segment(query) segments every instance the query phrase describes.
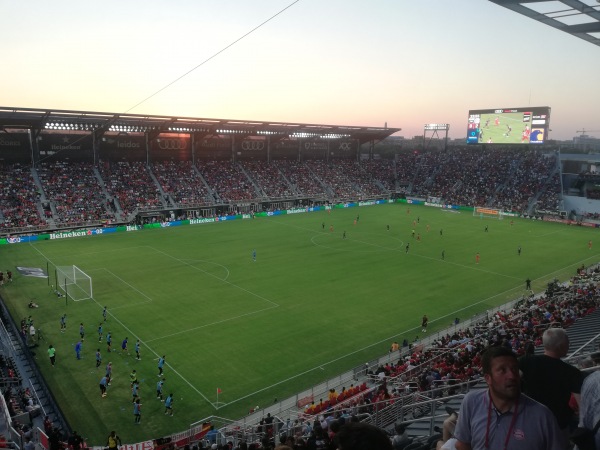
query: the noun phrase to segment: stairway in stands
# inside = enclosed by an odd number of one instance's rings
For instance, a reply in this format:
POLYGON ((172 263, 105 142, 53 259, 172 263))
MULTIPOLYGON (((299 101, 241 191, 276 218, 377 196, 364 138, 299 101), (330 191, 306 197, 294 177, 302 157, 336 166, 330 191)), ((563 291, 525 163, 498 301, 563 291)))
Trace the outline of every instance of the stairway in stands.
POLYGON ((41 374, 35 365, 35 361, 39 359, 44 361, 47 359, 46 352, 46 343, 41 333, 37 332, 38 340, 35 346, 28 346, 20 335, 18 327, 9 314, 3 301, 0 305, 0 339, 3 343, 2 349, 11 356, 22 379, 21 389, 29 388, 37 402, 41 405, 41 414, 33 419, 33 426, 43 428, 44 415, 49 416, 54 425, 65 432, 69 432, 67 425, 48 389, 43 382, 41 374))

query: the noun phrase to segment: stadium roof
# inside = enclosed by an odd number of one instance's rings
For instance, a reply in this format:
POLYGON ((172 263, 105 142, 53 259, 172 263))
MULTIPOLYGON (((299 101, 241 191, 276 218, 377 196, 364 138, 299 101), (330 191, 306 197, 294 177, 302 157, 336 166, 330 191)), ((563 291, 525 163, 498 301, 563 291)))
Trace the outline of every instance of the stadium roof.
POLYGON ((39 109, 8 107, 0 107, 0 130, 15 129, 82 131, 101 133, 109 132, 134 133, 197 133, 205 136, 234 134, 248 136, 270 136, 281 139, 290 138, 356 139, 363 143, 371 141, 380 141, 402 129, 398 128, 351 126, 258 121, 200 118, 169 116, 126 114, 101 112, 39 109))
POLYGON ((553 27, 594 44, 600 46, 600 0, 488 0, 504 7, 545 24, 553 27))

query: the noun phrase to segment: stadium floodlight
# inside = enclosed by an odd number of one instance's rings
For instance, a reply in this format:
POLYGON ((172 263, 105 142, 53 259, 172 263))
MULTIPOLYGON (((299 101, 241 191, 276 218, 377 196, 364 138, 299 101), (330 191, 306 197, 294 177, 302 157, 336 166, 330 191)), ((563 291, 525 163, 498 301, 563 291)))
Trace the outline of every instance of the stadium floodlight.
POLYGON ((441 124, 431 123, 429 124, 425 124, 424 127, 425 130, 449 130, 449 124, 441 124))

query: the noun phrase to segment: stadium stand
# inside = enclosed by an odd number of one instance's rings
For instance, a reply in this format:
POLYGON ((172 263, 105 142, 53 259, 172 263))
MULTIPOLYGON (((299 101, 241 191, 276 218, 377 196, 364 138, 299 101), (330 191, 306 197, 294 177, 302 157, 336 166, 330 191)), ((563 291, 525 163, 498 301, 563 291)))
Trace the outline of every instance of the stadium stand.
POLYGON ((294 206, 294 202, 330 203, 408 195, 420 198, 435 198, 447 204, 470 206, 487 206, 522 214, 534 214, 536 209, 558 213, 561 202, 560 173, 554 153, 508 149, 485 150, 459 147, 449 152, 438 151, 398 153, 394 160, 378 159, 365 160, 343 159, 330 160, 312 159, 303 161, 277 160, 269 162, 257 160, 237 162, 214 160, 194 162, 184 160, 156 161, 148 165, 140 160, 102 161, 96 168, 91 162, 69 161, 45 162, 33 168, 16 163, 0 163, 0 175, 3 181, 0 197, 3 201, 0 231, 4 234, 89 225, 100 226, 104 223, 134 223, 138 213, 153 211, 169 219, 167 211, 178 209, 177 217, 185 216, 190 209, 220 206, 219 212, 239 211, 241 204, 255 203, 254 210, 272 209, 273 200, 287 200, 287 205, 294 206))
POLYGON ((107 190, 110 195, 118 200, 120 207, 126 218, 130 216, 137 211, 149 208, 153 208, 163 204, 160 194, 159 187, 152 179, 148 168, 145 163, 138 161, 129 162, 127 161, 119 161, 115 163, 105 162, 98 167, 104 181, 107 190))
POLYGON ((49 201, 50 209, 45 209, 46 213, 53 216, 55 222, 60 225, 78 225, 95 224, 114 219, 114 213, 107 208, 105 194, 96 177, 91 163, 77 162, 55 162, 51 163, 42 163, 37 172, 43 191, 49 201))
POLYGON ((441 430, 448 413, 459 409, 462 396, 471 389, 485 388, 479 362, 482 351, 490 345, 510 346, 517 355, 523 355, 529 344, 534 344, 539 351, 543 330, 556 326, 566 328, 572 342, 569 362, 582 366, 589 362, 589 355, 597 350, 600 339, 600 293, 598 289, 600 271, 596 268, 582 271, 565 284, 550 283, 545 292, 517 300, 470 322, 450 328, 447 333, 402 348, 375 364, 368 364, 361 372, 358 368, 352 381, 363 380, 357 385, 329 387, 318 399, 305 406, 305 400, 298 402, 299 410, 277 411, 274 432, 265 427, 264 417, 276 408, 250 413, 256 417, 255 426, 249 426, 247 419, 243 428, 238 423, 219 429, 221 441, 245 439, 249 442, 275 442, 277 436, 281 443, 293 443, 295 448, 301 448, 316 440, 326 445, 339 426, 347 421, 361 420, 381 427, 393 438, 396 426, 400 423, 411 445, 402 448, 431 449, 441 438, 441 430))
POLYGON ((203 180, 200 174, 194 166, 191 161, 165 161, 152 164, 152 169, 164 192, 171 197, 174 203, 178 207, 203 206, 213 204, 214 200, 203 180))
MULTIPOLYGON (((325 159, 257 161, 157 161, 147 165, 145 161, 103 161, 96 167, 90 163, 65 161, 41 164, 33 168, 17 163, 0 163, 2 230, 6 232, 27 232, 111 221, 131 223, 137 213, 144 211, 194 208, 224 204, 227 212, 235 211, 240 202, 269 202, 275 199, 308 200, 318 202, 332 202, 410 194, 422 198, 435 197, 449 203, 469 206, 484 205, 523 214, 531 213, 534 208, 556 211, 560 208, 561 176, 556 154, 533 150, 456 148, 451 151, 401 152, 392 160, 325 159)), ((238 446, 243 442, 265 447, 279 441, 295 448, 326 448, 343 422, 360 420, 385 429, 392 440, 398 423, 411 442, 404 448, 431 448, 441 436, 435 429, 441 427, 448 414, 439 412, 444 408, 458 409, 463 395, 470 389, 482 387, 479 360, 482 350, 489 345, 505 345, 521 356, 529 344, 539 347, 543 331, 551 325, 568 328, 573 347, 578 348, 568 359, 574 364, 587 365, 590 352, 597 350, 600 322, 599 270, 586 269, 565 284, 551 283, 543 294, 520 299, 465 323, 455 324, 444 334, 406 344, 398 350, 355 370, 319 391, 299 394, 294 400, 250 413, 242 422, 219 426, 203 444, 225 445, 229 441, 238 446)), ((17 360, 4 357, 0 361, 6 403, 11 416, 47 408, 23 386, 17 360)), ((27 327, 21 324, 21 337, 27 337, 27 327)), ((585 182, 596 179, 584 174, 581 179, 585 182)), ((587 189, 590 199, 596 194, 587 189)))

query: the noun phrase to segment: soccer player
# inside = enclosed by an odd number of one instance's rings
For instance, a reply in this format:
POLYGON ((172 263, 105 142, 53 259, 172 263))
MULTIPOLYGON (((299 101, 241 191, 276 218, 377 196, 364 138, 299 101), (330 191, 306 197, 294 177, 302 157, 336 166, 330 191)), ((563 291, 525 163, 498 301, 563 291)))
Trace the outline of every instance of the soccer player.
POLYGON ((136 370, 134 368, 130 374, 130 384, 131 388, 135 383, 138 383, 137 374, 136 370))
POLYGON ((526 280, 526 290, 531 290, 531 281, 528 277, 526 280))
POLYGON ((518 254, 519 257, 521 254, 521 250, 522 252, 521 246, 519 245, 517 250, 518 254))
POLYGON ((163 368, 165 361, 165 355, 164 355, 158 359, 158 372, 159 370, 158 376, 161 377, 163 373, 163 368))
POLYGON ((8 282, 12 282, 13 280, 12 276, 12 272, 9 270, 7 270, 7 276, 8 282))
POLYGON ((173 395, 171 392, 166 399, 165 402, 165 415, 168 415, 173 416, 173 411, 172 407, 173 403, 173 395))
POLYGON ((322 222, 322 230, 326 229, 325 228, 325 222, 322 222))
POLYGON ((426 333, 427 331, 428 322, 428 318, 427 315, 424 315, 422 318, 422 322, 421 326, 422 328, 422 332, 426 333))
POLYGON ((103 377, 102 377, 99 383, 100 390, 101 394, 101 397, 106 397, 107 393, 106 392, 107 388, 107 384, 108 384, 106 376, 105 376, 103 377))
POLYGON ((128 348, 128 337, 126 337, 122 342, 121 349, 122 347, 122 353, 127 352, 128 356, 129 355, 128 348))
POLYGON ((132 386, 132 397, 133 395, 132 403, 136 403, 135 402, 139 397, 139 384, 138 382, 134 382, 132 386))
POLYGON ((405 253, 408 253, 409 252, 410 244, 411 243, 407 243, 405 249, 405 253))
POLYGON ((96 354, 96 368, 97 368, 101 365, 102 361, 100 350, 98 347, 96 354))
POLYGON ((443 229, 440 229, 440 237, 443 237, 443 229))
POLYGON ((110 385, 112 378, 112 362, 109 361, 106 367, 105 374, 105 376, 107 380, 107 385, 110 385))
POLYGON ((346 231, 344 231, 343 234, 343 239, 346 239, 346 231))
POLYGON ((253 261, 256 262, 256 251, 257 250, 253 249, 252 254, 253 261))
POLYGON ((588 243, 588 250, 591 250, 592 248, 592 240, 589 240, 588 243))
POLYGON ((100 342, 102 341, 103 331, 103 326, 102 322, 101 322, 98 327, 98 342, 100 342))
POLYGON ((66 330, 67 315, 65 314, 63 314, 60 319, 61 332, 65 332, 66 330))
POLYGON ((442 250, 441 255, 441 259, 444 260, 445 260, 445 250, 442 250))
POLYGON ((163 378, 157 382, 156 389, 157 399, 160 399, 162 403, 163 401, 163 395, 162 390, 165 379, 163 378))
POLYGON ((107 346, 107 350, 109 353, 113 350, 111 350, 112 338, 110 330, 107 334, 106 339, 107 346))
POLYGON ((479 264, 480 260, 480 255, 478 251, 476 254, 476 264, 479 264))
POLYGON ((50 344, 48 349, 48 353, 51 365, 53 368, 55 365, 55 353, 56 351, 52 344, 50 344))
POLYGON ((488 225, 486 225, 484 231, 484 232, 488 232, 489 230, 488 225))
POLYGON ((135 346, 136 358, 137 360, 141 360, 140 353, 140 343, 139 338, 136 342, 135 346))
POLYGON ((107 320, 107 308, 105 305, 102 312, 103 318, 103 322, 106 322, 107 320))
POLYGON ((76 358, 79 360, 81 359, 82 343, 81 341, 78 341, 75 345, 76 358))
POLYGON ((82 341, 84 340, 84 336, 85 332, 83 323, 80 323, 79 331, 81 340, 82 341))
POLYGON ((140 400, 139 398, 135 401, 133 410, 134 418, 134 422, 135 424, 139 424, 141 420, 141 409, 142 403, 141 405, 140 400))

